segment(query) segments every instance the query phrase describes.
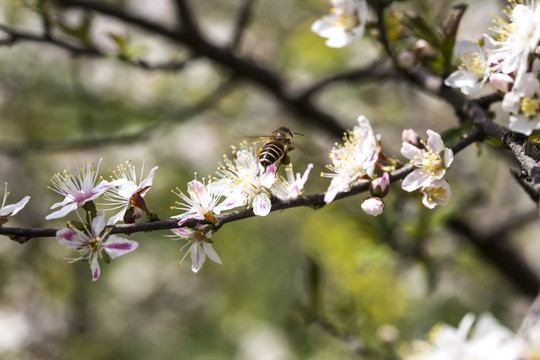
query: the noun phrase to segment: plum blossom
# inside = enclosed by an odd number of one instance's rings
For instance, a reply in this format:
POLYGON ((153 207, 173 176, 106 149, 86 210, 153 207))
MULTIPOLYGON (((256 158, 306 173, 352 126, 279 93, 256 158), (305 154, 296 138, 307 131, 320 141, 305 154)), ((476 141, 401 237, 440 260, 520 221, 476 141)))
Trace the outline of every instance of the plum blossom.
POLYGON ((119 186, 112 187, 109 192, 104 194, 104 198, 106 205, 110 207, 108 210, 119 210, 116 214, 110 217, 108 221, 108 225, 114 224, 121 220, 127 223, 133 223, 135 219, 142 217, 142 211, 150 213, 143 198, 150 189, 152 185, 154 176, 158 166, 152 168, 146 178, 143 179, 144 163, 143 163, 138 181, 135 166, 128 161, 124 164, 118 165, 112 176, 113 182, 119 186))
POLYGON ((252 207, 255 215, 261 216, 265 216, 271 211, 270 189, 276 179, 276 165, 272 164, 265 169, 260 163, 253 149, 242 149, 236 153, 236 159, 234 162, 225 157, 225 164, 218 169, 218 173, 222 175, 225 182, 236 198, 238 205, 247 205, 252 207))
POLYGON ((461 321, 457 328, 444 324, 439 324, 432 329, 428 341, 419 341, 413 344, 413 352, 404 358, 407 360, 432 360, 436 359, 453 360, 517 360, 522 359, 524 344, 523 340, 517 337, 508 329, 500 325, 490 314, 482 314, 474 324, 475 316, 467 313, 461 321))
POLYGON ((505 94, 502 104, 502 108, 510 114, 509 123, 510 130, 511 129, 529 136, 535 130, 540 128, 540 82, 534 72, 524 74, 520 83, 515 85, 512 91, 505 94))
POLYGON ((53 204, 50 209, 60 208, 60 209, 46 216, 45 219, 48 220, 61 218, 81 206, 85 205, 87 202, 92 201, 100 196, 109 189, 120 184, 122 180, 110 182, 103 180, 96 185, 98 178, 98 172, 101 161, 101 158, 95 170, 93 162, 88 161, 85 166, 77 167, 76 169, 66 168, 63 172, 55 174, 51 180, 52 184, 48 188, 65 197, 63 201, 53 204))
POLYGON ((452 193, 449 185, 447 181, 443 179, 429 181, 428 185, 422 187, 420 190, 423 196, 422 202, 424 206, 430 209, 434 208, 438 205, 445 205, 451 197, 452 193))
POLYGON ((377 138, 373 131, 367 118, 361 115, 358 119, 358 124, 344 136, 344 143, 333 148, 329 156, 333 164, 325 166, 335 173, 322 173, 321 176, 332 178, 331 183, 325 195, 324 201, 327 204, 331 203, 339 192, 347 191, 353 186, 362 181, 369 181, 368 179, 373 177, 376 161, 377 163, 379 151, 377 138))
POLYGON ((13 204, 6 205, 6 201, 9 194, 11 194, 7 190, 7 183, 8 182, 4 183, 5 188, 3 200, 0 209, 0 227, 8 221, 8 217, 17 214, 27 204, 30 199, 30 196, 26 196, 17 203, 13 204))
POLYGON ((365 0, 331 0, 333 5, 329 15, 327 15, 320 19, 315 21, 312 25, 311 30, 321 36, 327 38, 326 45, 335 48, 340 48, 349 44, 353 41, 363 36, 365 29, 368 11, 368 7, 365 0))
POLYGON ((364 200, 361 205, 362 210, 368 215, 377 216, 383 213, 384 208, 384 204, 382 200, 380 198, 376 197, 372 197, 364 200))
POLYGON ((206 226, 199 224, 197 224, 196 228, 181 228, 171 229, 174 235, 168 235, 171 239, 176 240, 181 239, 189 241, 179 252, 180 254, 186 247, 190 246, 182 258, 179 264, 181 264, 188 254, 190 255, 192 262, 192 270, 195 274, 200 270, 204 263, 207 255, 214 263, 222 264, 221 260, 211 244, 212 242, 211 237, 213 232, 210 226, 206 226))
MULTIPOLYGON (((486 49, 478 44, 468 40, 462 40, 457 42, 456 47, 462 62, 458 69, 447 77, 444 82, 448 87, 460 88, 464 94, 469 95, 476 93, 490 77, 491 71, 487 60, 486 49)), ((489 42, 486 40, 486 46, 489 46, 489 42)))
POLYGON ((107 262, 111 259, 124 255, 134 250, 138 247, 138 243, 134 241, 128 240, 115 235, 110 234, 111 228, 106 228, 104 215, 94 217, 90 226, 85 225, 82 230, 77 226, 69 222, 66 228, 58 230, 56 234, 60 244, 75 249, 79 252, 79 257, 70 259, 72 263, 79 260, 89 262, 92 275, 92 281, 98 280, 100 273, 100 268, 98 260, 100 258, 107 262))
POLYGON ((425 147, 419 148, 406 142, 402 143, 401 153, 405 157, 417 168, 406 176, 402 183, 402 189, 406 191, 411 192, 422 187, 429 186, 430 182, 441 179, 445 174, 446 170, 451 164, 454 158, 452 150, 445 147, 440 135, 432 130, 427 130, 428 138, 427 143, 421 142, 425 147))
POLYGON ((535 52, 540 40, 540 6, 538 0, 531 0, 524 3, 514 2, 510 2, 510 6, 504 11, 508 18, 496 17, 496 26, 491 29, 497 34, 496 39, 488 39, 494 48, 490 50, 490 56, 494 56, 498 60, 496 65, 492 66, 493 70, 507 74, 514 73, 518 84, 523 74, 527 71, 529 64, 529 55, 535 52))
POLYGON ((388 173, 389 172, 384 172, 381 176, 373 180, 370 185, 370 192, 372 196, 379 197, 384 197, 388 193, 390 181, 390 177, 388 173))
POLYGON ((172 191, 183 200, 183 203, 175 202, 176 206, 171 208, 183 211, 182 214, 171 217, 179 220, 178 224, 179 226, 191 219, 204 220, 214 223, 216 220, 214 215, 219 215, 222 211, 234 208, 238 205, 238 195, 230 190, 228 184, 224 181, 216 181, 209 179, 207 183, 204 177, 200 183, 196 178, 187 184, 187 195, 177 188, 177 192, 172 191))
POLYGON ((287 178, 280 177, 274 184, 271 189, 272 194, 282 201, 293 199, 299 197, 303 192, 304 186, 308 178, 310 172, 313 167, 313 164, 309 164, 303 175, 297 173, 295 177, 292 165, 285 166, 285 170, 287 178))

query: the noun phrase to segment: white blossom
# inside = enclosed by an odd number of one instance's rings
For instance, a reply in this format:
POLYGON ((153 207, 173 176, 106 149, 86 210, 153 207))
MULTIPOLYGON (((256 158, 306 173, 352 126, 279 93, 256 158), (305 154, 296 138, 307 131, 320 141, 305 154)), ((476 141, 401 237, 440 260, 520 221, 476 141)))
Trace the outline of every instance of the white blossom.
POLYGON ((222 211, 234 208, 242 202, 234 191, 230 189, 227 182, 222 180, 216 181, 209 179, 207 183, 204 177, 200 183, 196 178, 187 184, 187 195, 177 188, 177 192, 172 191, 183 200, 183 203, 177 202, 173 209, 181 210, 184 213, 171 217, 179 220, 178 226, 191 219, 204 220, 211 222, 215 221, 214 215, 219 215, 222 211))
POLYGON ((113 173, 113 183, 118 184, 118 187, 113 187, 104 195, 105 205, 110 207, 108 210, 120 210, 108 219, 108 224, 114 224, 123 219, 128 209, 132 208, 136 214, 132 217, 137 218, 142 216, 141 207, 146 207, 145 204, 141 204, 143 198, 153 185, 153 179, 158 166, 152 168, 146 178, 143 179, 144 163, 142 165, 140 174, 137 180, 136 167, 129 162, 119 165, 113 173))
POLYGON ((90 201, 92 201, 100 196, 106 191, 112 187, 119 185, 121 181, 110 182, 103 180, 96 185, 98 178, 98 172, 101 161, 101 158, 95 170, 94 165, 90 160, 83 166, 77 167, 76 169, 66 168, 63 172, 55 174, 51 180, 53 186, 48 188, 65 197, 63 201, 52 205, 51 209, 61 208, 60 209, 46 216, 46 220, 61 218, 74 210, 90 201))
POLYGON ((422 202, 426 208, 432 209, 439 205, 446 205, 452 194, 450 186, 447 181, 443 179, 429 181, 427 185, 422 187, 420 190, 423 196, 422 202))
POLYGON ((540 82, 535 73, 525 73, 522 78, 519 84, 515 84, 513 89, 504 96, 502 103, 502 108, 510 114, 509 121, 509 127, 513 130, 529 136, 535 130, 540 128, 540 82))
POLYGON ((329 14, 318 20, 312 24, 311 30, 321 36, 327 38, 326 45, 335 48, 340 48, 349 44, 353 41, 363 36, 367 19, 368 7, 365 0, 332 0, 333 7, 329 14))
POLYGON ((227 158, 224 159, 225 163, 218 170, 228 187, 232 192, 238 205, 247 205, 252 207, 255 215, 261 216, 265 216, 271 211, 270 189, 276 179, 276 167, 274 163, 265 169, 260 163, 253 149, 242 149, 236 153, 236 160, 232 161, 227 158))
MULTIPOLYGON (((469 95, 476 93, 489 78, 491 71, 487 59, 486 50, 476 43, 468 40, 462 40, 457 42, 456 47, 462 62, 457 71, 454 72, 447 77, 444 82, 449 87, 459 88, 464 94, 469 95)), ((485 45, 489 47, 489 42, 485 45)))
POLYGON ((215 263, 222 264, 221 260, 211 244, 211 237, 213 232, 210 226, 206 226, 199 224, 197 224, 196 228, 181 228, 171 229, 174 235, 167 236, 174 240, 183 239, 189 242, 178 252, 181 253, 186 247, 190 246, 179 263, 182 263, 189 253, 192 261, 192 270, 195 274, 201 269, 207 256, 215 263))
POLYGON ((313 164, 309 164, 303 175, 297 173, 295 178, 293 168, 291 164, 285 166, 285 172, 287 178, 280 177, 273 185, 271 189, 272 194, 279 199, 284 201, 296 198, 303 193, 304 186, 308 178, 310 172, 313 167, 313 164))
POLYGON ((321 176, 332 178, 331 183, 325 195, 324 200, 326 204, 332 203, 337 193, 347 191, 353 186, 362 181, 368 181, 373 175, 379 152, 377 139, 366 117, 360 116, 358 119, 358 124, 344 136, 344 143, 333 148, 328 157, 332 160, 332 164, 326 167, 335 173, 322 173, 321 176))
POLYGON ((112 259, 123 255, 135 250, 138 246, 137 242, 125 239, 115 235, 110 235, 111 229, 106 227, 104 216, 96 216, 92 221, 91 226, 85 226, 82 230, 68 222, 68 227, 57 231, 56 236, 60 239, 59 243, 70 248, 76 249, 79 253, 79 257, 70 259, 72 262, 80 260, 89 263, 92 275, 92 280, 97 281, 100 275, 100 268, 98 259, 107 256, 112 259), (104 256, 103 252, 107 253, 104 256))
POLYGON ((422 187, 429 186, 430 182, 441 179, 445 174, 446 170, 453 161, 454 156, 452 150, 445 147, 440 135, 433 131, 427 129, 428 138, 426 143, 420 141, 424 145, 423 149, 406 142, 402 143, 401 153, 405 157, 417 168, 406 176, 402 183, 402 189, 406 191, 411 192, 422 187))

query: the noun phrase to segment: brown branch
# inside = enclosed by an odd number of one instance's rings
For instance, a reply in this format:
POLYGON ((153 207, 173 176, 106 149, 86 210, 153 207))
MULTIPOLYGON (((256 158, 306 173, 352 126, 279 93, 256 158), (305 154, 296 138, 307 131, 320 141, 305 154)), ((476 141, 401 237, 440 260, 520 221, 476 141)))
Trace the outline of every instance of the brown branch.
POLYGON ((253 0, 242 0, 235 25, 231 42, 230 47, 231 51, 236 51, 240 45, 246 28, 249 22, 252 11, 255 1, 253 0))

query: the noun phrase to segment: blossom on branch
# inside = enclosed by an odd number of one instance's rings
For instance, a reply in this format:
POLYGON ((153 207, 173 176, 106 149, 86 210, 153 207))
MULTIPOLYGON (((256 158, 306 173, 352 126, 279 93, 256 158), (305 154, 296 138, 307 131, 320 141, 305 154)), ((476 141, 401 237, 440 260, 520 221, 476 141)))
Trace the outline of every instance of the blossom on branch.
POLYGON ((353 186, 362 181, 369 181, 373 176, 376 163, 378 159, 379 150, 378 141, 367 118, 361 115, 358 119, 358 124, 352 130, 345 134, 343 146, 336 143, 337 148, 333 148, 329 155, 333 164, 325 166, 335 173, 323 173, 320 175, 324 177, 333 178, 325 196, 324 200, 326 204, 332 203, 337 193, 347 191, 353 186))
POLYGON ((183 211, 183 213, 171 217, 179 220, 178 225, 180 226, 187 221, 191 219, 204 220, 214 223, 216 220, 214 215, 219 215, 222 211, 234 208, 242 203, 236 193, 232 192, 226 181, 216 181, 209 179, 207 183, 204 177, 200 183, 196 178, 187 184, 187 195, 177 188, 178 192, 172 191, 182 199, 184 203, 175 202, 176 206, 171 208, 183 211))
POLYGON ((452 193, 449 185, 447 181, 443 179, 436 180, 430 181, 428 185, 422 187, 420 190, 423 196, 422 202, 427 208, 432 209, 439 205, 445 205, 451 197, 452 193))
POLYGON ((152 185, 154 176, 158 166, 153 167, 143 181, 144 163, 141 169, 139 180, 137 180, 136 167, 129 162, 117 166, 117 170, 113 171, 113 182, 119 186, 110 188, 110 191, 104 194, 105 205, 111 207, 107 210, 119 210, 116 214, 109 218, 108 225, 114 224, 121 220, 127 223, 133 223, 138 218, 142 217, 142 211, 150 215, 150 211, 147 207, 143 198, 150 189, 152 185))
POLYGON ((421 142, 424 145, 423 148, 419 148, 407 142, 402 143, 401 153, 405 157, 417 168, 406 176, 402 183, 402 189, 406 191, 411 192, 423 187, 427 187, 432 181, 441 179, 445 174, 446 170, 451 164, 454 158, 452 150, 445 147, 440 135, 433 131, 427 129, 428 138, 427 143, 421 142))
POLYGON ((236 159, 234 162, 225 157, 224 164, 218 169, 218 173, 222 175, 225 182, 236 198, 237 206, 242 205, 252 206, 254 214, 260 216, 265 216, 271 211, 270 189, 276 179, 276 165, 272 164, 265 169, 260 163, 253 149, 242 149, 236 153, 236 159))
POLYGON ((5 188, 3 200, 0 209, 0 227, 8 221, 8 217, 17 214, 27 204, 30 199, 30 196, 26 196, 21 200, 18 203, 6 205, 6 201, 9 194, 11 194, 7 190, 7 183, 8 182, 4 183, 5 188))
POLYGON ((211 244, 212 242, 211 237, 213 232, 210 226, 206 226, 199 224, 197 224, 196 228, 182 228, 170 229, 175 235, 166 235, 173 240, 177 240, 181 239, 189 241, 179 252, 180 254, 186 247, 190 246, 182 258, 179 264, 181 264, 188 254, 190 255, 192 262, 192 270, 195 274, 200 270, 204 263, 207 255, 214 263, 222 264, 221 260, 211 244))
POLYGON ((313 164, 309 164, 303 175, 297 173, 295 178, 292 164, 290 164, 285 166, 285 170, 287 178, 280 177, 273 185, 271 189, 271 193, 280 200, 284 201, 297 198, 299 196, 303 193, 304 186, 308 178, 310 172, 313 167, 313 164))
POLYGON ((69 222, 66 228, 57 231, 56 236, 60 239, 59 243, 70 248, 76 249, 79 253, 79 257, 70 259, 72 263, 79 260, 89 262, 92 275, 92 281, 98 280, 100 273, 100 268, 98 259, 102 259, 106 262, 135 250, 138 246, 137 242, 125 239, 115 235, 110 234, 111 228, 106 227, 103 215, 94 217, 90 226, 86 225, 82 228, 69 222))
POLYGON ((365 0, 332 0, 333 7, 329 14, 318 20, 312 24, 311 30, 321 36, 327 38, 326 45, 335 48, 340 48, 349 44, 353 41, 363 36, 366 24, 368 9, 367 4, 365 0))
MULTIPOLYGON (((485 48, 472 41, 464 40, 457 42, 456 47, 462 62, 457 71, 454 72, 447 77, 444 82, 448 87, 460 88, 464 94, 469 95, 476 93, 490 77, 491 70, 488 64, 486 52, 485 48)), ((489 46, 489 42, 486 42, 485 46, 489 46)))
POLYGON ((540 5, 538 0, 530 0, 523 3, 512 1, 505 11, 507 19, 500 17, 495 17, 496 26, 490 29, 497 33, 496 38, 489 40, 493 46, 489 53, 499 61, 491 69, 506 74, 514 74, 517 82, 519 82, 522 76, 528 71, 529 65, 530 55, 534 53, 538 46, 540 39, 540 5))
POLYGON ((88 161, 85 166, 78 167, 75 169, 68 168, 62 172, 55 174, 51 180, 52 184, 48 188, 65 197, 63 201, 52 205, 51 209, 61 208, 60 209, 46 216, 45 219, 48 220, 61 218, 81 206, 84 206, 87 202, 92 201, 97 198, 109 189, 120 184, 122 180, 110 182, 103 180, 96 185, 98 178, 98 172, 101 161, 101 158, 95 170, 93 162, 88 161))
POLYGON ((461 321, 457 328, 444 324, 440 324, 433 328, 427 341, 419 341, 413 344, 412 353, 405 357, 405 360, 431 360, 435 359, 478 360, 518 360, 523 359, 525 344, 523 340, 501 325, 490 314, 482 314, 474 325, 475 315, 467 314, 461 321))
POLYGON ((517 83, 510 92, 505 94, 502 103, 502 108, 510 114, 509 121, 509 127, 513 130, 529 136, 535 130, 540 128, 540 82, 536 73, 525 73, 518 85, 517 83))

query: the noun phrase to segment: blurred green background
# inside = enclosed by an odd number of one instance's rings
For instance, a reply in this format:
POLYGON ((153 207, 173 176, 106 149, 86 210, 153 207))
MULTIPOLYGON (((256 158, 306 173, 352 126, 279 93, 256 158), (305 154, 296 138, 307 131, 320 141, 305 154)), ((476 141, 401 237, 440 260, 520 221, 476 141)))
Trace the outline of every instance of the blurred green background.
MULTIPOLYGON (((179 266, 181 242, 172 242, 159 231, 129 236, 141 243, 138 250, 102 267, 102 277, 92 284, 88 264, 67 262, 74 254, 52 238, 35 239, 22 246, 3 236, 0 246, 0 359, 392 359, 414 338, 420 338, 439 320, 455 325, 466 312, 491 311, 508 327, 516 329, 531 299, 510 282, 461 235, 448 229, 448 219, 463 218, 482 231, 532 213, 535 207, 511 177, 502 152, 497 147, 483 146, 480 157, 473 147, 460 153, 448 173, 454 196, 446 207, 429 211, 422 206, 419 195, 405 193, 393 183, 384 214, 373 219, 359 209, 365 194, 342 200, 318 210, 297 208, 226 224, 213 238, 223 266, 208 261, 198 274, 191 273, 189 259, 179 266)), ((259 88, 246 82, 234 82, 210 102, 207 97, 229 80, 226 71, 205 58, 193 59, 179 72, 141 70, 118 61, 110 34, 128 35, 141 58, 156 63, 188 57, 188 52, 109 18, 94 18, 90 38, 112 55, 104 59, 72 58, 67 52, 47 44, 24 42, 0 47, 0 180, 9 182, 10 204, 29 194, 31 203, 6 226, 37 227, 63 227, 67 219, 45 222, 50 206, 61 199, 46 187, 53 174, 79 161, 104 159, 100 171, 105 178, 116 165, 131 159, 135 165, 160 166, 146 202, 162 219, 177 214, 169 208, 177 198, 169 191, 178 186, 182 191, 194 174, 213 174, 222 155, 246 136, 267 133, 283 125, 306 135, 297 140, 308 151, 291 153, 295 171, 303 171, 310 161, 315 165, 305 193, 325 192, 330 180, 319 177, 336 136, 290 114, 259 88)), ((321 78, 349 69, 361 68, 375 59, 380 49, 369 36, 343 49, 327 49, 323 39, 310 31, 310 24, 329 10, 331 4, 323 0, 258 1, 254 3, 253 14, 238 53, 282 74, 293 88, 301 89, 321 78)), ((397 81, 336 83, 317 96, 317 104, 340 119, 344 128, 353 128, 359 115, 366 115, 383 140, 386 154, 399 155, 402 128, 415 128, 422 137, 427 129, 442 131, 458 125, 451 108, 397 81)), ((191 1, 203 31, 216 43, 227 44, 241 1, 191 1)), ((499 12, 501 2, 481 0, 469 2, 459 38, 477 39, 490 26, 490 12, 499 12)), ((0 23, 21 30, 40 33, 39 19, 26 2, 12 0, 0 3, 0 23)), ((527 263, 538 273, 535 254, 540 250, 539 224, 521 223, 509 237, 527 263)), ((176 21, 169 0, 110 2, 167 25, 176 21)), ((453 2, 408 1, 398 6, 435 15, 453 2)), ((82 13, 68 10, 62 20, 73 25, 81 19, 82 13)))

